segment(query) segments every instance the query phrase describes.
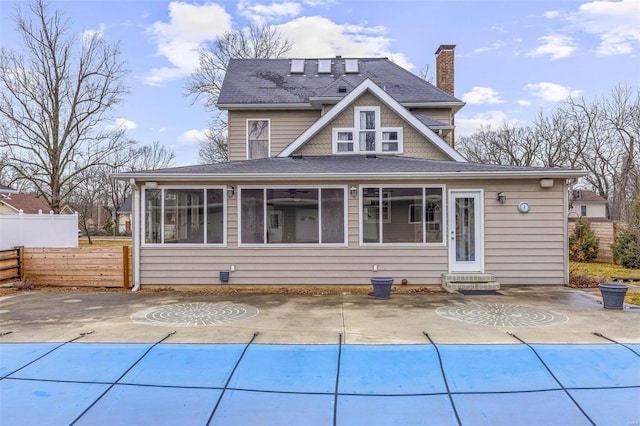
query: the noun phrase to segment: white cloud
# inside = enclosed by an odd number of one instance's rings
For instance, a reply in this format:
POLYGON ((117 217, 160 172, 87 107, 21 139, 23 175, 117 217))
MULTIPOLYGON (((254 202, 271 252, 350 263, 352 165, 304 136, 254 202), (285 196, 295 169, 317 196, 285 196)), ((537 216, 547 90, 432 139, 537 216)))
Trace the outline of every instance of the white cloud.
POLYGON ((533 96, 545 102, 560 102, 565 100, 570 97, 577 97, 582 94, 582 90, 572 90, 567 87, 553 83, 545 82, 541 82, 539 83, 533 83, 527 84, 526 88, 531 92, 533 96))
POLYGON ((495 110, 477 114, 471 117, 464 115, 456 116, 456 136, 468 136, 479 130, 481 126, 490 126, 494 128, 499 128, 507 119, 506 112, 495 110))
POLYGON ((493 89, 485 87, 475 86, 470 90, 472 91, 466 93, 462 96, 462 100, 468 104, 498 104, 503 102, 500 96, 500 94, 493 89))
POLYGON ((299 15, 301 11, 301 5, 298 3, 285 1, 281 3, 272 3, 271 5, 253 4, 243 1, 238 3, 238 9, 243 16, 255 23, 262 24, 279 21, 283 19, 295 17, 299 15))
POLYGON ((600 39, 600 44, 596 50, 597 54, 604 55, 629 54, 640 47, 640 2, 636 0, 624 0, 620 1, 595 1, 580 5, 577 12, 571 14, 568 19, 575 28, 589 34, 596 34, 600 39))
POLYGON ((561 15, 559 11, 555 11, 555 10, 553 11, 548 11, 543 14, 545 18, 552 19, 558 18, 561 15))
POLYGON ((504 42, 498 41, 499 42, 495 42, 489 46, 485 46, 478 48, 473 51, 475 53, 482 53, 495 50, 498 50, 504 46, 505 44, 504 42))
POLYGON ((111 130, 121 130, 128 131, 136 128, 137 124, 133 121, 123 118, 118 118, 114 119, 112 124, 107 125, 106 127, 111 130))
POLYGON ((296 42, 289 54, 292 57, 332 57, 339 55, 346 57, 388 57, 397 64, 407 69, 415 68, 404 53, 390 52, 391 39, 385 36, 387 29, 382 26, 367 27, 366 24, 339 24, 321 16, 312 16, 308 17, 301 17, 278 26, 279 30, 283 36, 296 42))
POLYGON ((552 60, 564 58, 569 56, 576 50, 572 37, 563 35, 550 35, 538 38, 543 44, 535 49, 527 53, 527 56, 537 56, 550 55, 552 60))
POLYGON ((91 30, 86 30, 82 32, 80 36, 80 40, 83 45, 86 45, 89 41, 95 37, 96 38, 100 39, 103 37, 104 33, 106 27, 105 24, 100 24, 98 28, 99 29, 91 30))
POLYGON ((207 129, 203 130, 192 129, 185 132, 178 136, 178 142, 182 145, 196 145, 206 138, 205 136, 207 129))
POLYGON ((522 99, 524 100, 517 100, 518 105, 523 106, 528 106, 532 105, 532 101, 522 99))
POLYGON ((169 22, 158 21, 151 25, 147 30, 158 44, 157 51, 158 55, 166 57, 171 65, 166 67, 152 69, 145 79, 145 83, 151 85, 161 85, 167 81, 177 79, 189 75, 198 64, 198 50, 204 42, 212 41, 231 28, 231 17, 222 6, 212 3, 201 6, 172 1, 169 5, 169 22))

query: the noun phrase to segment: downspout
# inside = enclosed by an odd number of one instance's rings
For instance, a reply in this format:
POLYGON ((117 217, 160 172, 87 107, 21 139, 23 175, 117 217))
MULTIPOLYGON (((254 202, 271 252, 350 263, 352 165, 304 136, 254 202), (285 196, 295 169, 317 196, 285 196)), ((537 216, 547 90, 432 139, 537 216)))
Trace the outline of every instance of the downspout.
POLYGON ((133 278, 134 285, 133 286, 132 291, 138 291, 140 287, 140 228, 141 230, 140 221, 140 201, 141 203, 140 189, 136 183, 134 177, 129 180, 134 192, 134 206, 132 226, 133 228, 133 261, 134 265, 133 278))
POLYGON ((564 235, 563 239, 564 243, 564 254, 565 272, 564 270, 565 278, 565 283, 570 284, 569 250, 569 246, 568 223, 569 199, 572 192, 574 186, 578 181, 578 179, 575 178, 571 179, 566 179, 565 184, 563 189, 564 193, 563 201, 564 207, 564 211, 566 214, 563 225, 564 231, 564 235))

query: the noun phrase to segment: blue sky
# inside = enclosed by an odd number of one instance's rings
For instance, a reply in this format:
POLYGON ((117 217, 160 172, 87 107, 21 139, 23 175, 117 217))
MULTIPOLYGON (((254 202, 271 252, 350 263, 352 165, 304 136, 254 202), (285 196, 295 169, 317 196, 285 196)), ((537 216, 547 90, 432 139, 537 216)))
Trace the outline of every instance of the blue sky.
MULTIPOLYGON (((640 0, 600 1, 449 0, 350 1, 316 0, 262 2, 258 1, 64 0, 50 2, 51 6, 65 12, 72 22, 74 32, 98 31, 110 42, 120 41, 124 60, 130 72, 126 80, 132 91, 117 110, 118 123, 127 126, 130 137, 143 144, 158 141, 176 151, 176 165, 197 163, 198 142, 210 118, 200 104, 185 96, 185 80, 197 63, 197 49, 226 31, 255 22, 276 25, 284 36, 293 41, 292 57, 388 57, 414 73, 427 64, 435 75, 435 52, 440 44, 456 44, 455 95, 468 104, 457 114, 457 135, 468 135, 484 124, 500 125, 505 121, 526 124, 540 112, 550 112, 567 96, 583 96, 587 99, 605 95, 618 83, 640 84, 640 0)), ((12 17, 16 6, 26 7, 25 1, 1 0, 0 5, 0 43, 3 48, 20 50, 12 17)))

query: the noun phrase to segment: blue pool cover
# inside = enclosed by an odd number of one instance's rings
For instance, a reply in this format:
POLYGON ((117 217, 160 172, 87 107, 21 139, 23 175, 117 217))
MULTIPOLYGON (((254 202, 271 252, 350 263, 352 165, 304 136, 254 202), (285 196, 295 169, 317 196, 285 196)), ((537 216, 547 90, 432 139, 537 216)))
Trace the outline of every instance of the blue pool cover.
POLYGON ((524 344, 494 345, 340 345, 200 344, 113 344, 71 342, 67 343, 0 343, 0 424, 4 426, 24 425, 398 425, 640 425, 640 345, 601 344, 597 345, 532 345, 524 344))

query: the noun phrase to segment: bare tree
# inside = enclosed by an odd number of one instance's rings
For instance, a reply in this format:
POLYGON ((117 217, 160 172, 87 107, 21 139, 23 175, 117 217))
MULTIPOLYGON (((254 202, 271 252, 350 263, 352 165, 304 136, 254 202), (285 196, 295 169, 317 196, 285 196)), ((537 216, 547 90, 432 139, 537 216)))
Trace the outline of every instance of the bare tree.
POLYGON ((200 159, 207 162, 214 158, 219 161, 228 157, 226 144, 221 144, 220 133, 226 133, 225 115, 216 109, 216 105, 228 64, 231 59, 256 59, 279 58, 283 57, 292 49, 292 43, 288 40, 283 38, 279 31, 273 26, 252 24, 247 27, 226 32, 211 45, 199 51, 199 65, 187 81, 186 86, 187 94, 192 95, 197 99, 203 96, 205 108, 212 113, 213 117, 208 130, 206 139, 201 142, 201 151, 208 154, 200 159))
POLYGON ((583 98, 569 98, 548 115, 539 114, 531 127, 518 127, 505 124, 497 130, 482 126, 473 136, 459 138, 457 146, 470 161, 485 163, 533 166, 580 168, 589 172, 580 185, 593 190, 609 200, 611 219, 625 221, 629 214, 631 202, 640 192, 640 148, 638 144, 640 137, 640 88, 622 84, 613 88, 608 95, 588 101, 583 98))
POLYGON ((433 84, 435 79, 432 71, 431 70, 431 66, 427 63, 418 70, 418 74, 420 78, 428 82, 433 84))
POLYGON ((30 183, 38 193, 43 195, 54 212, 59 212, 64 202, 82 181, 87 170, 98 165, 106 164, 114 152, 127 149, 131 142, 124 137, 124 129, 109 125, 112 121, 111 113, 129 89, 122 83, 126 72, 120 58, 119 44, 108 44, 98 32, 88 32, 81 37, 70 34, 69 22, 59 10, 51 12, 44 0, 36 0, 29 4, 30 15, 17 10, 15 20, 22 43, 22 52, 13 51, 3 47, 0 51, 0 147, 7 150, 10 166, 20 178, 30 183))
POLYGON ((199 162, 202 164, 209 164, 229 161, 228 160, 228 148, 227 150, 228 138, 226 132, 222 130, 217 131, 210 128, 205 132, 206 140, 200 143, 199 156, 199 162))
POLYGON ((499 129, 495 130, 488 126, 481 126, 479 131, 470 136, 458 138, 457 147, 469 161, 482 163, 527 166, 537 166, 540 162, 537 156, 539 142, 533 135, 530 128, 517 126, 513 124, 504 123, 499 129))
POLYGON ((138 147, 131 147, 128 151, 117 153, 112 159, 110 165, 100 167, 98 181, 101 188, 104 188, 104 195, 101 202, 105 209, 109 211, 117 224, 117 212, 131 193, 131 187, 130 183, 119 180, 112 179, 110 174, 121 172, 147 170, 152 170, 170 167, 175 159, 175 152, 156 141, 150 144, 138 147))

